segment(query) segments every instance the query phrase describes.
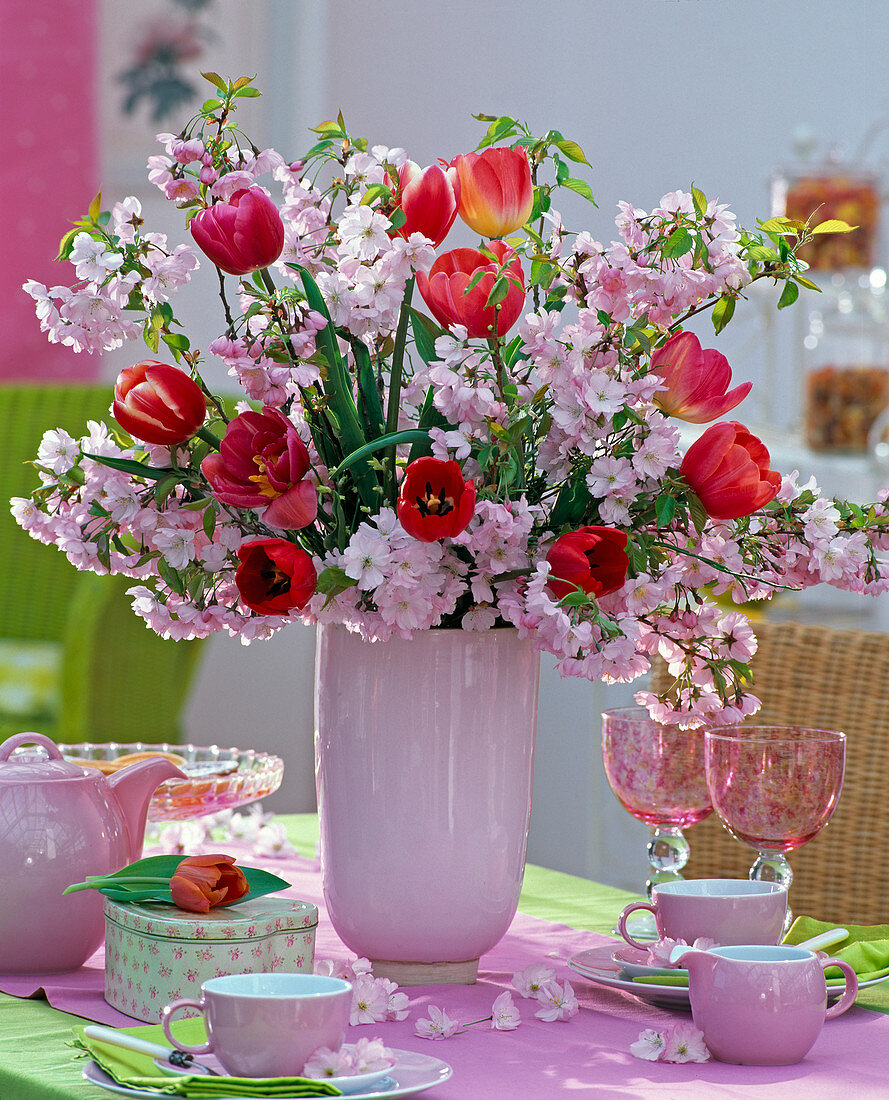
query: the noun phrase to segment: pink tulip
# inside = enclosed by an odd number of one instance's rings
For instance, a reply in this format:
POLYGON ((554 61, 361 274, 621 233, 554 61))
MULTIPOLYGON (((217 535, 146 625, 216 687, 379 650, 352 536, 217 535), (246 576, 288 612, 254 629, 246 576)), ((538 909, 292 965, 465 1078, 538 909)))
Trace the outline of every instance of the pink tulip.
POLYGON ((740 423, 732 421, 711 426, 690 447, 681 464, 681 474, 699 498, 708 515, 715 520, 730 520, 748 515, 762 507, 775 497, 781 485, 781 475, 769 468, 770 457, 767 448, 740 423))
POLYGON ((527 151, 520 146, 515 148, 499 147, 455 157, 451 164, 456 169, 460 184, 459 205, 460 217, 469 227, 482 236, 490 238, 502 237, 523 226, 529 218, 533 203, 533 188, 527 151))
POLYGON ((214 497, 221 503, 249 509, 267 508, 262 519, 269 525, 284 530, 304 528, 317 517, 317 491, 314 484, 305 478, 310 466, 309 452, 292 423, 276 408, 266 407, 260 412, 250 411, 240 414, 229 423, 219 452, 208 455, 201 464, 201 469, 210 484, 214 497))
POLYGON ((436 248, 445 239, 457 216, 460 185, 455 168, 449 168, 445 171, 436 164, 422 169, 413 161, 406 161, 399 170, 399 190, 396 204, 405 212, 405 222, 394 232, 406 239, 414 232, 419 232, 432 241, 436 248))
POLYGON ((652 371, 660 376, 667 385, 667 390, 658 390, 653 400, 666 414, 688 422, 705 423, 718 418, 737 406, 751 390, 752 382, 746 382, 728 392, 732 371, 725 356, 713 349, 703 349, 698 339, 693 333, 685 331, 674 335, 653 354, 651 362, 652 371))
POLYGON ((458 248, 445 253, 436 259, 427 276, 419 271, 417 275, 417 285, 430 310, 442 326, 450 328, 455 325, 465 325, 469 338, 488 338, 494 335, 503 336, 520 317, 525 301, 524 276, 518 256, 503 241, 493 240, 486 246, 497 258, 496 263, 476 249, 458 248), (505 299, 496 306, 486 307, 486 302, 503 263, 507 264, 505 274, 509 281, 509 288, 505 299), (466 287, 479 269, 486 273, 467 294, 466 287))
POLYGON ((196 215, 189 226, 194 240, 209 259, 219 268, 228 274, 243 275, 268 266, 280 256, 284 243, 284 227, 278 210, 271 198, 258 185, 235 191, 227 202, 218 202, 196 215))

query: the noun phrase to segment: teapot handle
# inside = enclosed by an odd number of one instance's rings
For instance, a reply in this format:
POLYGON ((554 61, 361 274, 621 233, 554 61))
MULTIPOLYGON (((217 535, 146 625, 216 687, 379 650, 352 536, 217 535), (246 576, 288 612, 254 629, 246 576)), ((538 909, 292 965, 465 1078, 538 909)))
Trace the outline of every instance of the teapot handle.
POLYGON ((62 760, 63 756, 57 745, 48 737, 42 734, 30 732, 26 732, 14 735, 0 744, 0 761, 8 760, 12 752, 21 745, 28 744, 36 744, 45 749, 51 759, 62 760))

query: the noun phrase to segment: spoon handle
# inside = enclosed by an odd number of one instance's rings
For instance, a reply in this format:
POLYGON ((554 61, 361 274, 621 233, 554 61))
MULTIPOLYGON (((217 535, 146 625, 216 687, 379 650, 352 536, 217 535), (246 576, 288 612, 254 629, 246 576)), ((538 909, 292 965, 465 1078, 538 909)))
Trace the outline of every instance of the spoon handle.
POLYGON ((89 1025, 84 1028, 84 1035, 94 1040, 127 1049, 185 1067, 194 1067, 196 1073, 206 1073, 215 1075, 214 1071, 199 1063, 195 1062, 192 1055, 179 1052, 172 1048, 149 1042, 100 1025, 89 1025), (175 1061, 170 1057, 174 1055, 178 1056, 175 1061))
POLYGON ((828 947, 841 941, 847 938, 849 934, 848 929, 839 927, 826 931, 802 942, 796 945, 813 951, 828 947))

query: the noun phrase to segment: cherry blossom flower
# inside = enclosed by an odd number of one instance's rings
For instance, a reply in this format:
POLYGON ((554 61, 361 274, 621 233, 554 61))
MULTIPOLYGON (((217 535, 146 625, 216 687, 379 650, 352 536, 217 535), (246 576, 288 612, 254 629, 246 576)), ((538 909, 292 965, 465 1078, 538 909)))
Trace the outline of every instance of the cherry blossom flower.
POLYGON ((710 1053, 704 1041, 703 1033, 690 1024, 679 1023, 665 1033, 665 1043, 662 1057, 663 1061, 682 1063, 687 1062, 703 1063, 710 1059, 710 1053))
POLYGON ((461 1027, 459 1022, 449 1017, 444 1010, 435 1006, 430 1006, 428 1010, 428 1017, 417 1019, 415 1027, 416 1034, 423 1038, 435 1040, 451 1038, 461 1027))
POLYGON ((664 1034, 652 1029, 645 1029, 640 1034, 636 1041, 630 1045, 630 1052, 637 1058, 650 1061, 656 1061, 661 1060, 661 1056, 665 1049, 666 1043, 664 1034))
POLYGON ((535 1013, 535 1017, 546 1022, 565 1021, 576 1015, 579 1010, 579 1005, 571 985, 567 981, 561 984, 556 981, 548 981, 543 984, 537 994, 537 999, 542 1007, 535 1013))
POLYGON ((494 1000, 492 1016, 491 1027, 497 1030, 513 1030, 518 1027, 521 1022, 521 1016, 513 1001, 510 991, 504 991, 494 1000))
POLYGON ((313 1079, 346 1076, 354 1072, 354 1063, 350 1053, 344 1046, 336 1050, 326 1047, 321 1047, 315 1050, 306 1062, 302 1070, 302 1076, 313 1079))
POLYGON ((512 984, 519 995, 525 998, 536 998, 544 985, 555 980, 556 976, 555 969, 540 963, 535 963, 512 975, 512 984))

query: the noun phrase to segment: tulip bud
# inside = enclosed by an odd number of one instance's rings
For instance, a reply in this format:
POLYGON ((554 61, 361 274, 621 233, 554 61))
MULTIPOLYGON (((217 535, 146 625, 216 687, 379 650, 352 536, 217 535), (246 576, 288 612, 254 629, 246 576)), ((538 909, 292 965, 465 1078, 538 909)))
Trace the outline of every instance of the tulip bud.
POLYGON ((397 514, 404 530, 419 541, 430 542, 460 534, 469 524, 475 510, 475 486, 473 480, 464 480, 460 465, 454 460, 445 461, 431 457, 422 457, 408 464, 401 486, 397 507, 397 514))
POLYGON ((445 327, 464 325, 470 338, 486 338, 505 335, 521 315, 525 300, 524 275, 518 256, 503 241, 493 240, 486 246, 497 258, 496 262, 476 249, 459 248, 443 254, 436 259, 427 275, 417 272, 417 285, 432 314, 445 327), (504 264, 503 276, 508 282, 508 290, 502 301, 492 306, 485 305, 504 264), (472 289, 466 292, 466 287, 479 270, 486 272, 472 289))
POLYGON ((243 275, 268 266, 280 257, 284 244, 284 227, 278 210, 271 198, 258 185, 235 191, 227 202, 218 202, 197 214, 191 222, 190 229, 195 242, 215 265, 228 274, 243 275))
POLYGON ((681 463, 680 472, 700 500, 707 514, 714 520, 732 520, 748 515, 762 507, 775 497, 781 485, 781 474, 769 469, 770 455, 763 443, 738 422, 724 422, 710 427, 692 444, 681 463))
POLYGON ((245 896, 249 891, 247 880, 242 870, 234 865, 234 858, 226 855, 203 855, 183 858, 170 880, 170 893, 174 904, 179 908, 190 912, 207 913, 211 907, 231 903, 245 896))
POLYGON ((522 227, 529 218, 533 203, 533 187, 527 151, 519 145, 515 148, 502 147, 485 149, 481 152, 457 156, 451 163, 456 170, 460 185, 459 202, 459 216, 469 227, 482 236, 492 238, 502 237, 522 227))
POLYGON ((120 371, 115 387, 112 414, 123 429, 135 438, 150 444, 171 445, 182 443, 194 436, 203 423, 206 415, 206 400, 200 388, 185 372, 173 366, 155 361, 145 360, 120 371))
POLYGON ((457 215, 457 204, 460 188, 455 169, 449 168, 445 171, 436 164, 421 170, 415 162, 407 161, 398 170, 399 184, 397 206, 404 210, 405 222, 393 232, 407 239, 415 232, 419 232, 432 241, 436 248, 444 239, 450 230, 457 215))
POLYGON ((625 549, 628 539, 625 532, 607 526, 586 526, 560 536, 552 546, 546 556, 551 568, 548 587, 559 600, 578 589, 597 598, 619 589, 625 581, 629 562, 625 549))
POLYGON ((732 376, 731 369, 725 356, 713 349, 704 350, 695 334, 686 331, 674 335, 652 355, 651 370, 660 376, 667 387, 654 394, 654 401, 666 414, 687 422, 704 423, 716 419, 737 406, 751 390, 753 383, 747 382, 727 392, 732 376))

